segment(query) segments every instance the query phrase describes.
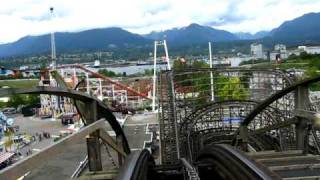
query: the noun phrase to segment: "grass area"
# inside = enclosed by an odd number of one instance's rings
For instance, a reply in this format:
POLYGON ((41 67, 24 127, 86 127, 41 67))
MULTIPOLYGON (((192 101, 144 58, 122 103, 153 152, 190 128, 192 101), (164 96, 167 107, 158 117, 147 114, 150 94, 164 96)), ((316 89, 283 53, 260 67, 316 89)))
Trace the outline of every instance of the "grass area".
POLYGON ((0 80, 0 87, 7 86, 9 86, 11 88, 30 88, 36 86, 38 86, 39 80, 37 79, 18 79, 16 80, 0 80))
POLYGON ((254 64, 253 67, 260 68, 270 68, 275 69, 273 68, 288 69, 294 68, 299 69, 306 69, 310 66, 309 65, 308 63, 293 63, 289 62, 277 64, 278 63, 273 63, 267 62, 269 63, 262 63, 254 64))

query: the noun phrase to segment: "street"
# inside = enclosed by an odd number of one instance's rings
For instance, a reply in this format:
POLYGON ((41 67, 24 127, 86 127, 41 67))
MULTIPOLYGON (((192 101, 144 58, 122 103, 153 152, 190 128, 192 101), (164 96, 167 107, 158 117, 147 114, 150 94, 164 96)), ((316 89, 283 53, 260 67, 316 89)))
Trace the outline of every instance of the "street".
MULTIPOLYGON (((72 144, 72 145, 65 147, 64 151, 38 167, 30 172, 31 173, 24 178, 26 179, 34 180, 51 179, 69 179, 78 166, 81 161, 83 161, 87 153, 86 142, 84 138, 81 142, 72 144)), ((39 141, 38 136, 36 141, 20 149, 23 157, 25 157, 28 150, 32 150, 34 153, 46 147, 54 142, 52 136, 59 135, 59 132, 67 129, 67 126, 62 126, 60 121, 52 121, 48 119, 42 120, 44 119, 29 117, 24 117, 20 115, 14 115, 15 121, 14 125, 19 125, 19 133, 26 133, 32 136, 38 133, 47 132, 51 134, 51 138, 47 139, 42 137, 42 141, 39 141)), ((145 143, 151 140, 151 133, 147 132, 147 124, 157 124, 156 114, 138 114, 128 118, 123 127, 131 149, 133 150, 142 149, 145 143)), ((107 169, 117 164, 117 160, 116 153, 110 147, 109 149, 111 156, 106 152, 106 148, 102 146, 102 151, 103 167, 107 169)))

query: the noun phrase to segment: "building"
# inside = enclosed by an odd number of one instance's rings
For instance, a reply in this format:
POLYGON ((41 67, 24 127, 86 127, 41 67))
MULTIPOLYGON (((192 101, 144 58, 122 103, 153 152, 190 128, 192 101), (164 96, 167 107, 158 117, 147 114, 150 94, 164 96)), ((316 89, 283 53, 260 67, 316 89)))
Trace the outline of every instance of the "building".
POLYGON ((298 49, 307 53, 308 54, 320 54, 320 46, 298 46, 298 49))
MULTIPOLYGON (((76 110, 71 99, 70 98, 62 97, 51 95, 42 94, 41 93, 40 98, 41 107, 39 112, 39 116, 43 118, 48 117, 56 118, 65 113, 74 113, 77 111, 76 110)), ((51 76, 48 72, 43 72, 42 74, 41 72, 39 86, 45 86, 58 87, 57 83, 51 76)))
POLYGON ((270 51, 270 60, 276 60, 287 59, 289 56, 294 55, 299 56, 302 52, 306 52, 308 54, 320 54, 320 46, 299 46, 295 49, 289 49, 287 50, 285 45, 281 44, 276 44, 278 45, 275 45, 274 49, 271 53, 270 51))
POLYGON ((283 59, 287 59, 288 58, 288 54, 286 48, 286 46, 282 44, 277 44, 274 46, 274 50, 271 52, 270 53, 270 60, 275 60, 279 61, 283 59))
POLYGON ((274 46, 274 50, 277 51, 286 51, 286 46, 282 44, 277 44, 274 46))
POLYGON ((309 54, 320 54, 320 46, 314 46, 310 47, 307 47, 306 52, 309 54))
POLYGON ((300 56, 301 52, 303 52, 303 50, 299 49, 290 49, 292 50, 287 50, 288 57, 291 55, 300 56))
POLYGON ((307 47, 308 46, 298 46, 298 49, 302 51, 306 51, 307 47))
POLYGON ((254 43, 250 45, 251 49, 251 56, 252 54, 253 58, 258 59, 263 59, 264 57, 263 48, 262 44, 254 43))

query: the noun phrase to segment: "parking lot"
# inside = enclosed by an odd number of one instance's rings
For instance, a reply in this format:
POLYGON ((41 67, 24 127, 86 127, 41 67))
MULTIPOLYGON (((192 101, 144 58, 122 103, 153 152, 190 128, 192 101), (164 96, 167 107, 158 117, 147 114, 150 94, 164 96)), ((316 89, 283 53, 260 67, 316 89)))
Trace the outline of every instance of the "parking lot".
MULTIPOLYGON (((78 166, 81 161, 85 158, 87 149, 85 139, 82 142, 73 144, 65 148, 64 152, 46 162, 38 168, 33 170, 25 179, 39 180, 46 179, 69 179, 78 166)), ((151 133, 147 133, 147 124, 149 123, 153 124, 157 122, 155 114, 139 114, 128 118, 123 127, 125 133, 129 143, 131 149, 134 150, 143 148, 145 142, 151 141, 151 133)), ((66 130, 67 126, 62 126, 60 121, 41 120, 40 118, 24 117, 20 115, 14 117, 15 121, 14 125, 18 125, 20 129, 19 131, 32 135, 43 132, 43 131, 48 132, 52 135, 50 136, 58 135, 60 131, 66 130)), ((34 152, 42 149, 53 143, 53 138, 45 139, 40 142, 38 141, 26 147, 22 150, 22 154, 26 154, 24 153, 31 148, 34 152)), ((105 148, 103 148, 104 166, 113 166, 112 159, 116 160, 117 159, 113 150, 112 152, 111 150, 112 158, 105 152, 105 148)))

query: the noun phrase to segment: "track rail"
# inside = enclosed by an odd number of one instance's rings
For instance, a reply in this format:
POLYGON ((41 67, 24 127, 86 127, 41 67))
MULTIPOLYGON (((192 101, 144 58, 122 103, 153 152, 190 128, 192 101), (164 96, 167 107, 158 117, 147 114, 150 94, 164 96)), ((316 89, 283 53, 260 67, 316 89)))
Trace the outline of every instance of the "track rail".
POLYGON ((153 158, 148 150, 144 149, 145 150, 132 152, 127 158, 124 164, 121 168, 117 177, 116 180, 133 180, 154 179, 151 176, 150 172, 155 163, 153 158))
POLYGON ((97 78, 100 78, 115 85, 116 86, 125 89, 130 92, 138 96, 142 97, 146 99, 151 100, 146 93, 141 93, 121 83, 115 81, 110 78, 93 71, 81 65, 77 64, 74 65, 65 65, 57 67, 58 69, 67 68, 77 68, 89 73, 93 76, 97 78))
POLYGON ((250 159, 246 155, 230 146, 226 145, 218 144, 220 145, 215 145, 210 147, 204 148, 197 159, 197 163, 201 164, 198 166, 200 178, 203 179, 212 179, 216 177, 219 179, 219 177, 225 179, 236 179, 234 180, 243 179, 265 179, 263 180, 281 179, 277 175, 273 173, 263 166, 260 165, 250 159), (202 163, 206 166, 201 166, 202 163))
POLYGON ((301 82, 296 83, 274 94, 265 100, 261 103, 250 113, 248 115, 242 122, 241 125, 245 125, 246 126, 260 113, 269 106, 275 101, 286 95, 291 92, 295 90, 299 87, 307 86, 313 83, 320 81, 320 76, 318 76, 313 78, 305 80, 301 82))

